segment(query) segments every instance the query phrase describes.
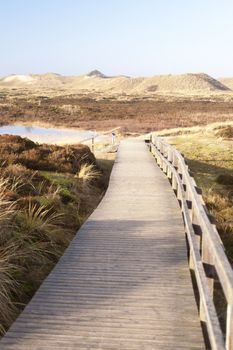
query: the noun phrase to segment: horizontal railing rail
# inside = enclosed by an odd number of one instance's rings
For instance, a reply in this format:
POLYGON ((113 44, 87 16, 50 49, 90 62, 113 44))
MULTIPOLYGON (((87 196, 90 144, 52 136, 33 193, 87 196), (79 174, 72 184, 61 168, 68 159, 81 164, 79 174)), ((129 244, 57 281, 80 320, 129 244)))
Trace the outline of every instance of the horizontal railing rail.
POLYGON ((233 271, 225 253, 223 245, 215 225, 211 222, 211 218, 202 197, 201 192, 191 174, 183 157, 174 147, 167 143, 161 138, 151 135, 149 146, 151 151, 160 167, 167 176, 178 199, 182 212, 184 223, 188 249, 189 266, 197 287, 196 295, 201 323, 211 349, 220 350, 221 349, 233 350, 233 271), (221 327, 217 313, 215 304, 216 296, 216 290, 222 290, 226 304, 226 323, 225 330, 221 327))

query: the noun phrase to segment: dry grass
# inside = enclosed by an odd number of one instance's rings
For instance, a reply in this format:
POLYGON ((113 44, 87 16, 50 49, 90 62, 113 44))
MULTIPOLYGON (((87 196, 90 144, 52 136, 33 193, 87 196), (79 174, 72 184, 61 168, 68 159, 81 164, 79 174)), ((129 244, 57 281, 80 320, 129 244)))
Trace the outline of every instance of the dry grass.
POLYGON ((216 221, 217 228, 224 243, 229 260, 233 263, 233 180, 233 141, 232 137, 224 138, 219 133, 220 131, 232 129, 232 123, 220 123, 192 129, 180 130, 180 132, 171 130, 171 137, 168 131, 161 133, 167 135, 168 141, 176 146, 184 155, 190 168, 193 173, 198 185, 203 189, 204 199, 211 213, 216 221))
POLYGON ((0 334, 4 333, 25 305, 31 298, 43 280, 54 266, 83 222, 97 206, 107 186, 109 169, 101 169, 100 165, 88 164, 82 159, 80 171, 75 173, 33 170, 19 163, 11 164, 4 163, 0 170, 0 295, 0 334))
POLYGON ((216 134, 218 136, 228 139, 233 139, 233 125, 227 125, 226 127, 222 126, 220 129, 216 134))
POLYGON ((86 164, 82 164, 80 170, 77 175, 77 177, 83 181, 84 183, 88 183, 100 177, 101 176, 101 172, 97 169, 96 168, 93 164, 88 164, 84 163, 86 164))
POLYGON ((219 232, 225 247, 227 256, 233 266, 233 192, 229 193, 227 197, 220 193, 216 192, 212 189, 211 189, 205 193, 204 198, 207 204, 209 210, 213 217, 215 218, 218 231, 219 232))
POLYGON ((7 192, 12 189, 8 182, 4 179, 0 178, 0 224, 1 228, 0 235, 0 333, 4 332, 5 327, 9 326, 16 312, 16 308, 14 304, 12 298, 12 294, 17 294, 17 284, 13 276, 14 272, 17 270, 17 266, 12 262, 12 258, 17 251, 17 247, 11 239, 8 239, 8 235, 6 233, 8 229, 16 206, 7 199, 7 192))
POLYGON ((12 257, 16 252, 15 247, 8 246, 10 247, 1 247, 0 250, 0 309, 0 334, 4 333, 5 329, 10 325, 17 313, 17 309, 12 299, 12 295, 16 295, 18 285, 13 276, 13 275, 18 269, 18 267, 11 263, 12 257))
POLYGON ((152 99, 147 97, 136 97, 129 99, 122 100, 118 98, 104 97, 100 98, 80 95, 64 95, 44 98, 36 96, 27 97, 22 92, 20 96, 16 95, 10 96, 0 96, 0 124, 16 123, 48 125, 68 127, 69 126, 83 129, 102 130, 106 130, 121 126, 121 133, 135 132, 144 133, 154 130, 160 130, 168 128, 197 126, 219 121, 233 120, 233 99, 225 100, 217 96, 209 97, 200 97, 196 98, 184 96, 156 96, 152 99), (69 108, 64 109, 64 106, 69 106, 69 108))

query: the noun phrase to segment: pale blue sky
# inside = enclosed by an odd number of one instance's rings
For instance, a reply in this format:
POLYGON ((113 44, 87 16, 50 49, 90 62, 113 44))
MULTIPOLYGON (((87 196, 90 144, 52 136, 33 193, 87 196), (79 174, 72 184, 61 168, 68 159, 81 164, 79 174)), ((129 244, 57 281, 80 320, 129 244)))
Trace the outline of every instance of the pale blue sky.
POLYGON ((233 76, 233 0, 0 0, 0 76, 15 73, 19 74, 53 72, 69 75, 86 73, 94 69, 100 69, 105 74, 147 75, 184 73, 189 72, 205 72, 215 77, 226 76, 233 76))

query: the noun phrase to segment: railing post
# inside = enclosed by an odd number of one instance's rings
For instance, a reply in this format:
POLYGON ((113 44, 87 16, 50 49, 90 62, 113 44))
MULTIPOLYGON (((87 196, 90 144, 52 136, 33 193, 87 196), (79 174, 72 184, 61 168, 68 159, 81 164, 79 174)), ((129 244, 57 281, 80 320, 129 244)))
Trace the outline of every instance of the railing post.
POLYGON ((153 154, 152 150, 153 150, 152 144, 153 142, 152 133, 150 134, 149 143, 149 151, 153 154))
POLYGON ((172 187, 174 191, 177 191, 177 182, 175 177, 173 173, 172 178, 172 187))
POLYGON ((176 169, 177 167, 177 158, 175 153, 174 151, 172 158, 172 164, 176 169))
POLYGON ((202 235, 202 231, 201 227, 199 223, 198 216, 197 217, 196 212, 194 207, 192 204, 191 213, 191 220, 196 237, 196 242, 200 251, 201 251, 201 245, 202 235))
POLYGON ((233 350, 233 304, 228 304, 227 309, 227 315, 226 332, 226 350, 233 350))
MULTIPOLYGON (((172 153, 170 148, 169 146, 167 153, 167 159, 171 164, 172 160, 172 153)), ((172 177, 172 172, 170 168, 171 167, 168 167, 167 172, 167 176, 170 180, 172 177)))
POLYGON ((151 152, 154 157, 156 157, 155 147, 152 143, 151 148, 151 152))
POLYGON ((195 271, 194 259, 193 258, 193 253, 189 247, 189 259, 188 263, 189 261, 189 266, 190 270, 195 271))
POLYGON ((199 313, 200 321, 204 323, 206 323, 206 317, 204 308, 202 298, 200 298, 199 303, 199 313))
POLYGON ((208 242, 207 242, 205 233, 203 231, 202 236, 202 253, 201 258, 202 256, 202 261, 204 265, 205 272, 207 277, 207 281, 210 293, 213 299, 214 285, 214 274, 213 259, 208 246, 208 242))
POLYGON ((92 137, 92 141, 91 148, 93 154, 94 152, 94 137, 92 137))
POLYGON ((162 143, 160 145, 160 152, 163 156, 164 154, 164 147, 162 143))
POLYGON ((165 174, 167 174, 167 166, 165 162, 162 162, 162 169, 165 174))
POLYGON ((170 148, 168 148, 168 154, 167 158, 169 162, 172 162, 172 153, 170 148))

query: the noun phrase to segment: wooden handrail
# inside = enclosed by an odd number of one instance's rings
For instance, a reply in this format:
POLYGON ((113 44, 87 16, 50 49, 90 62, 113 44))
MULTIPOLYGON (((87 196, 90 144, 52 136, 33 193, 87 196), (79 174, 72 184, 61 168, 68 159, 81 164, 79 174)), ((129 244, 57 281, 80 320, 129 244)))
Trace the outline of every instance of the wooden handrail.
POLYGON ((217 350, 221 349, 233 350, 233 270, 226 256, 223 245, 216 228, 210 221, 208 211, 202 197, 201 192, 192 176, 191 176, 187 165, 183 157, 174 147, 167 143, 161 138, 151 135, 150 140, 150 149, 160 167, 167 176, 178 199, 182 212, 187 240, 189 262, 189 266, 195 277, 196 283, 198 290, 197 296, 198 300, 200 319, 206 331, 211 348, 217 350), (227 303, 226 331, 223 335, 219 322, 213 299, 214 298, 215 280, 220 284, 227 303))

